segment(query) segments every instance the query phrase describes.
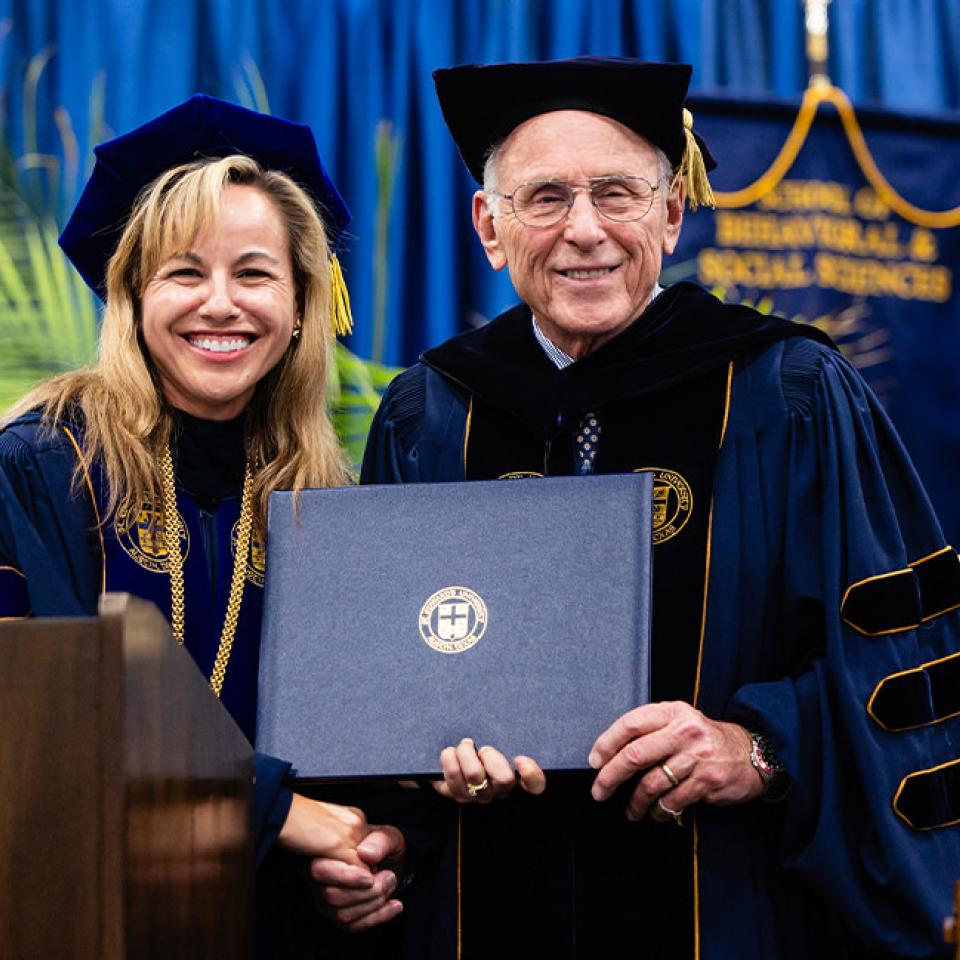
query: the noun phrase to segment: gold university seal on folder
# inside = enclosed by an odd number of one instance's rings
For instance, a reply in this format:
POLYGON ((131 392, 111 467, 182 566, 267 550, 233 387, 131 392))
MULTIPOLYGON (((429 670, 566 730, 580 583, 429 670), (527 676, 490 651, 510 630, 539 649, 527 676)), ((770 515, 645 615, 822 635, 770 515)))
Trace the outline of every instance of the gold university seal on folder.
POLYGON ((421 636, 430 647, 442 653, 460 653, 475 645, 481 638, 486 629, 488 618, 486 605, 479 595, 466 587, 452 586, 437 591, 428 598, 421 608, 419 616, 419 628, 421 636))

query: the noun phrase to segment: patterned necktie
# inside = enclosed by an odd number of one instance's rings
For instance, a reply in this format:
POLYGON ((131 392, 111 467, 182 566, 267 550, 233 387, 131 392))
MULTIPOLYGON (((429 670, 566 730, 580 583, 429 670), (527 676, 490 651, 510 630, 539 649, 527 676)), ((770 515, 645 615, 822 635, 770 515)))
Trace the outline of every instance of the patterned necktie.
POLYGON ((578 470, 580 475, 587 475, 593 473, 598 444, 598 440, 601 429, 595 413, 589 412, 584 415, 578 428, 577 437, 578 470))

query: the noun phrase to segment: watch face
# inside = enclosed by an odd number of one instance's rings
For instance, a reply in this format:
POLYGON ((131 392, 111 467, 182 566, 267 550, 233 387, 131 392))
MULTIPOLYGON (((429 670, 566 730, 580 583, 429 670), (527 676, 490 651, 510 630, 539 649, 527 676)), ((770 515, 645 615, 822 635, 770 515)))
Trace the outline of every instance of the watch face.
POLYGON ((759 734, 752 734, 751 762, 766 784, 784 771, 784 765, 774 753, 767 739, 759 734))

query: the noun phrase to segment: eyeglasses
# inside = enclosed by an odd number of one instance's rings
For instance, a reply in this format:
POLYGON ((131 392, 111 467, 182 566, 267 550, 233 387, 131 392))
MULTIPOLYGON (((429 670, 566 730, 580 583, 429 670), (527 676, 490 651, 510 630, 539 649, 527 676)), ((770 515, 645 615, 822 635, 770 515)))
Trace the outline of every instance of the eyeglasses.
POLYGON ((586 186, 574 186, 578 181, 553 180, 528 182, 520 185, 510 194, 501 194, 491 191, 509 202, 517 219, 528 227, 539 228, 554 226, 565 218, 572 207, 578 193, 587 191, 594 207, 604 218, 618 222, 629 222, 641 219, 649 212, 655 195, 660 188, 660 183, 652 184, 642 176, 612 176, 587 179, 586 186))

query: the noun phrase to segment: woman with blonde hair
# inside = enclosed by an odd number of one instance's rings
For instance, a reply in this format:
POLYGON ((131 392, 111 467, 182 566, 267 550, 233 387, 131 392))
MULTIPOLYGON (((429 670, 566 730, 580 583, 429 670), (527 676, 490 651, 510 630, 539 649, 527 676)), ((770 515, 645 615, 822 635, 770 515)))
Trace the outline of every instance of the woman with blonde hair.
MULTIPOLYGON (((268 497, 273 490, 332 486, 349 482, 350 472, 326 413, 325 382, 334 334, 349 328, 349 308, 334 248, 351 215, 323 168, 309 128, 197 95, 142 127, 97 148, 95 169, 61 238, 61 245, 89 285, 105 299, 99 358, 93 367, 60 375, 34 389, 8 412, 0 437, 0 618, 94 614, 102 591, 126 591, 155 602, 244 733, 253 741, 268 497)), ((403 838, 393 827, 369 827, 362 812, 295 796, 284 782, 290 766, 274 758, 256 757, 256 821, 259 858, 275 844, 306 857, 353 892, 326 911, 343 926, 372 926, 400 913, 393 866, 403 855, 403 838)))

